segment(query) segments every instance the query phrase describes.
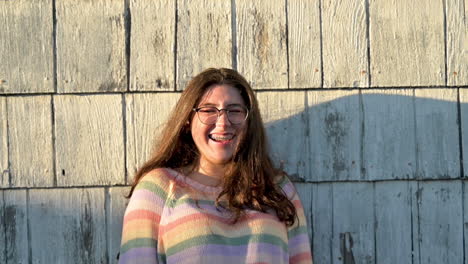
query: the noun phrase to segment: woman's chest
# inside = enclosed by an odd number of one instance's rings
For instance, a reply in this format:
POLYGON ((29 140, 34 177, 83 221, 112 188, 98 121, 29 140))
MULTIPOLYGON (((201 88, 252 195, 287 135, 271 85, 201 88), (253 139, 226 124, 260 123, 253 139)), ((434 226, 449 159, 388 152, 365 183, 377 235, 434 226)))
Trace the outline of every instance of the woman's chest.
POLYGON ((161 220, 158 241, 168 261, 174 262, 191 263, 187 260, 213 261, 222 256, 226 257, 225 260, 232 260, 223 263, 244 263, 268 260, 272 263, 282 263, 287 257, 287 230, 283 223, 279 222, 275 215, 249 210, 235 224, 230 213, 225 210, 215 206, 214 202, 205 200, 181 199, 168 204, 163 213, 161 220))

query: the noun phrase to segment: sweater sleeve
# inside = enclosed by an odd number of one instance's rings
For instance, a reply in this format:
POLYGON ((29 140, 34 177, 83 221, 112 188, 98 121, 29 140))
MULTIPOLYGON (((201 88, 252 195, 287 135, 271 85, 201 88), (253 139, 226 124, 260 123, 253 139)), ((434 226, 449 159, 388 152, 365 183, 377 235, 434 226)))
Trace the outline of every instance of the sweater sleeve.
POLYGON ((309 239, 308 232, 307 221, 304 213, 304 209, 301 202, 296 189, 291 181, 286 177, 286 178, 281 185, 284 192, 294 205, 298 216, 297 220, 294 225, 288 228, 288 241, 289 263, 292 264, 312 264, 312 256, 311 247, 309 239))
POLYGON ((162 175, 156 171, 156 173, 152 172, 144 176, 135 188, 125 212, 123 225, 119 264, 135 263, 157 263, 161 257, 158 253, 158 242, 159 226, 167 195, 167 187, 162 175))

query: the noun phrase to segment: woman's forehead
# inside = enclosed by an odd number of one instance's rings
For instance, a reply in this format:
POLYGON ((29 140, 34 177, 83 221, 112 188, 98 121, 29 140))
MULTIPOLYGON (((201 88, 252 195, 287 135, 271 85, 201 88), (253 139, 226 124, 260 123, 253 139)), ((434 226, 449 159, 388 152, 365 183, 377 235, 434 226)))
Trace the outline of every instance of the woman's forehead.
POLYGON ((245 105, 245 102, 242 96, 240 90, 230 85, 224 84, 214 84, 207 88, 200 100, 199 105, 217 105, 221 104, 230 105, 245 105))

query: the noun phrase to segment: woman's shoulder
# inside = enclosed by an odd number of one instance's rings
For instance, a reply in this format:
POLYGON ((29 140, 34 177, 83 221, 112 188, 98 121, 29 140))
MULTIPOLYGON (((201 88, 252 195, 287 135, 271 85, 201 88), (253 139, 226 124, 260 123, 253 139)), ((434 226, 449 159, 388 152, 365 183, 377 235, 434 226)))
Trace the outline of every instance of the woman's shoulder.
POLYGON ((166 187, 170 185, 170 182, 174 180, 175 176, 175 172, 173 169, 169 168, 157 168, 148 172, 142 176, 136 188, 143 186, 151 185, 155 185, 161 187, 165 189, 166 187))
POLYGON ((285 172, 282 172, 275 177, 275 182, 278 187, 285 193, 288 198, 292 198, 296 194, 296 190, 294 185, 293 183, 285 172))

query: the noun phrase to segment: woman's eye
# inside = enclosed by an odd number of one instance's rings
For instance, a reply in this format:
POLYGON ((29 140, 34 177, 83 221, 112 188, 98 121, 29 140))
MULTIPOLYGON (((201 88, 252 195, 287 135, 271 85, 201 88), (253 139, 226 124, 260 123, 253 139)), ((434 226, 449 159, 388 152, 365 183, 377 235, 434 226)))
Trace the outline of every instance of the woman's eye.
POLYGON ((200 112, 205 113, 209 113, 207 114, 214 113, 217 111, 213 109, 200 109, 200 112))
POLYGON ((245 112, 245 110, 241 108, 234 108, 227 110, 232 113, 241 113, 245 112))

